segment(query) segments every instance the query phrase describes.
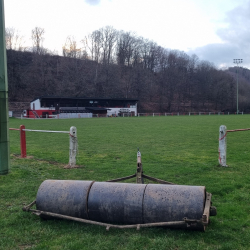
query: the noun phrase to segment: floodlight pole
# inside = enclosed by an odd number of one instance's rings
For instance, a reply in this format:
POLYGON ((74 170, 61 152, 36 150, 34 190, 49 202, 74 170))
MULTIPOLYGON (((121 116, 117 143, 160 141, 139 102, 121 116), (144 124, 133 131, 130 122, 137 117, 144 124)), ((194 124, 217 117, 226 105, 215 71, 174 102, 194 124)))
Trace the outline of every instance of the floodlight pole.
POLYGON ((236 65, 237 63, 237 68, 236 71, 237 69, 236 75, 237 73, 237 115, 239 111, 238 106, 238 64, 242 63, 243 61, 243 59, 233 59, 233 61, 236 65))
POLYGON ((10 153, 9 148, 9 126, 8 122, 9 118, 8 109, 8 89, 7 70, 7 66, 5 38, 5 31, 4 8, 4 0, 0 0, 0 175, 7 174, 9 171, 9 166, 10 162, 9 157, 10 153))

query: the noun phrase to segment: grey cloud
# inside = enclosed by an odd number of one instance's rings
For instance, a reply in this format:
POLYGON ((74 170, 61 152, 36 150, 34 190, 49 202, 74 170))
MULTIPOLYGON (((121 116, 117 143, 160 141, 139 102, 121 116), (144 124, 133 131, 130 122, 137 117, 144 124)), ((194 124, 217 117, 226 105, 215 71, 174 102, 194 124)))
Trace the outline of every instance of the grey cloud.
POLYGON ((240 6, 227 13, 226 22, 228 23, 228 27, 223 29, 219 29, 217 32, 218 36, 219 36, 225 41, 232 43, 237 44, 242 48, 241 44, 242 45, 246 45, 249 46, 250 36, 250 29, 249 31, 250 23, 250 1, 245 5, 247 6, 240 6))
POLYGON ((99 4, 101 0, 85 0, 86 3, 90 5, 98 5, 99 4))
POLYGON ((203 60, 207 60, 212 62, 218 66, 224 65, 225 66, 233 66, 233 58, 242 58, 243 62, 242 66, 250 68, 250 12, 250 0, 249 0, 246 5, 238 7, 228 12, 226 18, 227 28, 222 28, 217 30, 217 34, 221 39, 223 43, 217 44, 211 44, 201 47, 200 47, 188 52, 196 54, 199 58, 203 60))
MULTIPOLYGON (((226 44, 211 44, 201 47, 189 51, 188 54, 196 54, 199 58, 200 60, 204 60, 209 61, 215 64, 216 66, 221 67, 227 67, 232 66, 234 57, 235 58, 244 58, 244 65, 246 61, 246 58, 241 52, 237 46, 229 43, 224 43, 226 44)), ((248 62, 249 64, 249 59, 248 62)))

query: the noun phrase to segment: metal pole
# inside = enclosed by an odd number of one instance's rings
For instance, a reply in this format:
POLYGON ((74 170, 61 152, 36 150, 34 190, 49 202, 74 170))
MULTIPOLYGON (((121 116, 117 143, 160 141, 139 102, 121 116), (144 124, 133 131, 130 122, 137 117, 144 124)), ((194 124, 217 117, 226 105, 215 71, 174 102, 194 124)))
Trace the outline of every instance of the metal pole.
POLYGON ((232 59, 235 61, 233 61, 237 66, 236 70, 237 80, 237 115, 239 111, 238 106, 238 64, 243 62, 243 59, 232 59))
POLYGON ((238 110, 239 112, 238 105, 238 62, 237 65, 237 116, 238 114, 238 110))
POLYGON ((7 66, 5 38, 5 31, 4 8, 4 1, 0 0, 0 175, 7 174, 9 171, 9 166, 10 162, 9 157, 10 153, 9 146, 9 128, 8 119, 9 121, 8 112, 8 89, 7 70, 7 66))

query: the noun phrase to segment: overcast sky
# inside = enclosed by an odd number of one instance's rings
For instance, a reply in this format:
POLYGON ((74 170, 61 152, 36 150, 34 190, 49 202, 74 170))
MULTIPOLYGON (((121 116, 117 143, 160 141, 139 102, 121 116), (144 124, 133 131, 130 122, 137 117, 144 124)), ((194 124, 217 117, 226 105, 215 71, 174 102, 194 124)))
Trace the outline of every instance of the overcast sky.
POLYGON ((93 31, 108 25, 113 26, 116 30, 132 31, 137 33, 137 35, 152 40, 162 47, 184 51, 189 54, 196 54, 200 59, 209 61, 220 67, 228 67, 233 66, 233 58, 243 59, 242 66, 250 69, 250 0, 41 0, 5 0, 5 26, 15 28, 24 38, 26 46, 31 46, 31 30, 37 26, 45 29, 45 36, 44 47, 48 48, 61 54, 62 46, 65 43, 67 36, 73 36, 79 41, 93 31))

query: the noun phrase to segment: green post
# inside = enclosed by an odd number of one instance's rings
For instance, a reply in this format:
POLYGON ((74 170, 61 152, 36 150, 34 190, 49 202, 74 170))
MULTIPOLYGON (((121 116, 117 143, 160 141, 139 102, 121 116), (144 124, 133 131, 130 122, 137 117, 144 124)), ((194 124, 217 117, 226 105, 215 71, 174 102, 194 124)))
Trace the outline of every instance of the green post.
POLYGON ((5 31, 4 8, 4 4, 3 0, 0 0, 0 175, 7 174, 9 171, 9 161, 10 163, 9 156, 10 155, 9 148, 9 126, 8 121, 9 117, 8 110, 8 88, 7 71, 7 67, 5 37, 5 31))

